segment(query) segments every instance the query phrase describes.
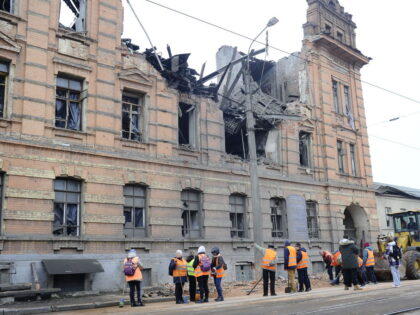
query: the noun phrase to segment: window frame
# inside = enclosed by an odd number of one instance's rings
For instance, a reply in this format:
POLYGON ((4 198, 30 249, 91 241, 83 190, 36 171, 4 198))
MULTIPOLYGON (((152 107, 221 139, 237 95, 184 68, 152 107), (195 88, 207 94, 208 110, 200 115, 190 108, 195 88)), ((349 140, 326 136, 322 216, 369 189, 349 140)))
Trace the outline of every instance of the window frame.
POLYGON ((340 94, 339 90, 340 90, 339 86, 340 86, 339 82, 333 78, 332 81, 332 95, 334 111, 339 114, 341 113, 340 106, 340 94))
POLYGON ((308 237, 310 239, 318 239, 319 237, 319 231, 318 210, 318 204, 316 201, 310 200, 305 201, 307 219, 308 237), (308 205, 313 205, 313 215, 311 215, 308 205))
POLYGON ((3 215, 4 195, 5 179, 6 175, 4 172, 0 172, 0 235, 4 234, 2 233, 3 231, 1 222, 3 221, 3 215))
POLYGON ((5 71, 4 72, 0 66, 0 78, 1 77, 5 78, 4 79, 4 83, 0 83, 0 93, 3 93, 3 104, 0 104, 0 118, 4 118, 6 114, 7 103, 8 95, 8 83, 10 75, 10 62, 0 60, 0 65, 5 67, 5 71))
POLYGON ((55 128, 57 128, 79 132, 83 130, 83 93, 84 79, 80 78, 77 78, 63 74, 58 74, 56 78, 55 101, 55 115, 54 124, 55 128), (68 127, 70 119, 70 103, 77 103, 79 108, 79 129, 70 128, 68 127), (59 100, 65 102, 66 110, 66 118, 64 119, 60 117, 57 120, 57 101, 59 100), (59 85, 59 79, 65 80, 69 81, 67 87, 59 85), (71 82, 80 84, 80 90, 75 89, 70 87, 71 82), (78 94, 77 100, 70 100, 70 93, 78 94), (65 90, 65 97, 59 96, 58 90, 65 90), (57 122, 65 122, 65 127, 59 126, 58 127, 57 122))
POLYGON ((270 199, 270 218, 272 226, 271 233, 272 237, 277 239, 286 238, 288 237, 287 224, 287 218, 286 199, 282 198, 275 197, 270 199), (280 228, 277 226, 278 222, 277 220, 279 216, 281 219, 280 228), (278 213, 280 209, 281 214, 278 213))
POLYGON ((72 178, 56 178, 53 182, 54 193, 53 212, 54 217, 53 224, 52 234, 56 237, 81 237, 81 220, 82 194, 82 188, 83 182, 79 180, 72 178), (76 213, 76 231, 75 236, 68 232, 69 226, 74 226, 70 224, 67 224, 68 216, 68 204, 77 204, 76 213), (63 211, 62 217, 63 223, 56 228, 56 204, 63 204, 62 213, 63 211), (78 202, 69 202, 67 199, 69 194, 78 194, 78 202), (77 183, 78 187, 78 190, 68 190, 68 183, 70 182, 77 183), (59 189, 56 185, 58 181, 64 181, 65 185, 65 189, 59 189), (65 201, 63 202, 57 199, 57 193, 63 193, 65 196, 65 201), (54 233, 60 229, 62 229, 62 234, 54 233))
POLYGON ((337 149, 338 167, 338 172, 341 174, 345 174, 345 159, 344 142, 341 140, 337 140, 337 149))
POLYGON ((123 90, 121 101, 121 139, 139 142, 144 142, 144 115, 145 97, 144 93, 138 93, 131 91, 127 90, 123 90), (133 109, 134 105, 138 107, 138 127, 137 125, 138 133, 138 139, 132 139, 132 133, 133 135, 132 126, 133 128, 132 121, 133 109), (129 113, 129 130, 124 130, 124 113, 129 113), (130 101, 124 101, 124 97, 133 98, 137 98, 138 100, 137 104, 128 102, 130 101), (124 111, 124 104, 129 105, 129 111, 124 111), (124 132, 128 132, 128 137, 124 136, 124 132))
POLYGON ((191 239, 200 238, 202 235, 201 231, 202 229, 202 195, 201 191, 192 189, 185 189, 181 191, 181 201, 182 205, 181 210, 181 218, 183 222, 181 229, 181 236, 187 239, 191 239), (195 228, 193 227, 191 222, 193 222, 192 217, 193 212, 195 214, 196 218, 197 227, 195 228), (195 209, 191 209, 189 205, 195 205, 195 209), (193 194, 197 198, 190 198, 193 194))
POLYGON ((357 176, 357 170, 356 153, 356 145, 353 143, 349 143, 349 151, 350 161, 351 175, 353 176, 357 176))
POLYGON ((123 228, 125 237, 131 238, 140 237, 147 237, 147 214, 148 190, 147 186, 138 184, 127 184, 123 186, 123 193, 124 203, 123 208, 124 224, 123 228), (142 226, 136 226, 135 217, 136 219, 136 213, 139 208, 142 212, 142 226), (130 212, 131 221, 127 221, 126 212, 130 212), (128 189, 132 189, 132 194, 127 193, 128 189), (139 194, 136 194, 136 190, 139 190, 143 193, 139 194), (132 203, 128 204, 131 198, 132 203), (135 206, 137 202, 139 206, 135 206), (131 208, 128 211, 127 208, 131 208))
POLYGON ((246 222, 246 196, 241 194, 234 193, 229 196, 229 217, 232 224, 230 232, 231 232, 231 239, 241 239, 246 238, 247 234, 246 231, 247 227, 246 222), (240 216, 242 219, 242 229, 238 227, 241 225, 237 223, 240 216), (238 203, 236 202, 237 198, 241 199, 244 202, 238 203), (242 206, 243 212, 235 211, 242 206), (231 201, 235 198, 235 202, 231 201))
POLYGON ((66 3, 64 3, 64 0, 60 0, 60 5, 58 15, 58 27, 66 30, 70 29, 72 30, 76 33, 80 33, 87 34, 87 30, 88 26, 87 22, 88 16, 87 12, 88 6, 88 0, 83 0, 83 5, 75 9, 79 10, 79 16, 77 16, 75 12, 68 7, 66 3), (63 25, 61 19, 62 9, 62 5, 65 5, 69 11, 70 10, 73 14, 74 22, 74 24, 70 26, 63 25), (82 15, 81 20, 83 21, 77 21, 80 19, 80 15, 82 15), (78 29, 81 24, 82 28, 82 30, 78 29))
POLYGON ((179 107, 178 114, 178 145, 181 147, 188 147, 192 149, 198 149, 198 138, 197 134, 198 126, 197 122, 198 112, 198 106, 194 104, 189 104, 182 102, 177 103, 179 107), (181 130, 182 117, 184 114, 188 114, 188 139, 185 139, 185 135, 184 137, 181 130), (189 106, 184 113, 183 107, 187 107, 185 106, 189 106), (186 142, 181 141, 181 136, 183 136, 186 142))
POLYGON ((298 136, 299 134, 299 164, 301 167, 310 168, 312 167, 312 163, 311 158, 312 154, 311 150, 312 144, 312 133, 304 130, 300 130, 298 136), (306 135, 306 155, 307 165, 306 165, 302 163, 304 155, 303 154, 303 144, 301 135, 306 135))
MULTIPOLYGON (((7 2, 8 1, 10 6, 10 11, 0 9, 1 12, 5 12, 11 14, 15 14, 16 0, 4 0, 5 1, 7 2)), ((2 0, 0 0, 0 5, 1 3, 2 0)))

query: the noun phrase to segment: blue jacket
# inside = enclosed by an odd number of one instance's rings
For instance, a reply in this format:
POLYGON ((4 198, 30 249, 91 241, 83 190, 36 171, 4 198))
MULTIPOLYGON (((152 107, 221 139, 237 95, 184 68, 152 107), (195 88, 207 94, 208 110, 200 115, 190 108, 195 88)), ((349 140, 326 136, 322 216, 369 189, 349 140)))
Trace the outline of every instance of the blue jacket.
POLYGON ((301 247, 300 250, 297 251, 297 262, 300 262, 302 259, 302 253, 301 253, 302 251, 307 252, 307 250, 303 247, 301 247))
POLYGON ((365 265, 368 258, 368 250, 374 251, 372 250, 374 249, 370 246, 366 247, 363 251, 363 265, 365 265))

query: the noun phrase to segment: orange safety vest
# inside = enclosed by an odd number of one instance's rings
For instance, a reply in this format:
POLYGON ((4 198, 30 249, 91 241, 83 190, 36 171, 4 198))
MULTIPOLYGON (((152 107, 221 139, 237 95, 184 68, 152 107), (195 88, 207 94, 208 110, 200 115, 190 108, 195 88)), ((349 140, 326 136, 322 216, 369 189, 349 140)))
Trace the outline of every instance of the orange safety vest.
POLYGON ((297 269, 299 269, 308 268, 309 260, 309 256, 307 252, 301 250, 302 258, 297 264, 297 269))
POLYGON ((180 259, 174 258, 174 260, 176 263, 176 265, 173 271, 173 277, 180 277, 187 276, 187 264, 186 260, 182 258, 180 261, 180 259))
POLYGON ((273 249, 269 248, 265 250, 265 252, 264 256, 261 261, 261 268, 273 271, 276 271, 276 267, 275 262, 277 254, 273 249))
POLYGON ((358 256, 357 255, 358 265, 360 269, 363 265, 363 260, 358 256))
MULTIPOLYGON (((216 273, 215 277, 218 278, 223 278, 225 275, 225 271, 223 267, 223 265, 220 267, 222 268, 216 269, 216 273)), ((221 255, 218 255, 216 259, 216 263, 215 261, 216 267, 219 263, 219 256, 221 255)))
POLYGON ((295 248, 291 246, 287 246, 287 248, 289 251, 289 256, 288 267, 293 267, 297 265, 296 254, 296 250, 295 248))
POLYGON ((206 275, 210 275, 210 271, 204 272, 201 270, 201 261, 202 257, 203 257, 207 254, 198 254, 199 261, 200 261, 195 270, 195 276, 198 277, 206 275))
MULTIPOLYGON (((126 282, 135 280, 140 281, 142 280, 142 273, 139 264, 139 259, 138 257, 134 257, 133 259, 132 257, 132 261, 136 266, 136 267, 134 275, 130 276, 125 276, 126 282)), ((123 264, 124 264, 127 262, 128 258, 125 258, 123 264)))
POLYGON ((340 266, 340 262, 339 264, 338 259, 341 255, 341 252, 340 251, 336 251, 332 257, 332 261, 331 265, 335 267, 338 266, 340 266))
POLYGON ((366 268, 367 267, 370 267, 375 265, 374 255, 372 250, 368 250, 368 257, 365 263, 366 268))

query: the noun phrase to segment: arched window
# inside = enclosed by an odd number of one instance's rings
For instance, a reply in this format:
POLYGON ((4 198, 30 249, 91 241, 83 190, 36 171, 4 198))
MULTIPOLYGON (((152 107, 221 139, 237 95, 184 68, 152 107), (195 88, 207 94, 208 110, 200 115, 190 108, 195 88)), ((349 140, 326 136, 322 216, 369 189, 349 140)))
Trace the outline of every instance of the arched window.
POLYGON ((271 216, 272 230, 272 237, 277 238, 287 238, 287 232, 286 209, 286 204, 284 199, 278 198, 271 198, 270 201, 271 216))
POLYGON ((123 190, 124 194, 125 203, 124 204, 124 214, 125 220, 124 229, 124 233, 126 237, 146 237, 146 227, 145 229, 146 215, 145 211, 146 205, 146 187, 139 185, 125 185, 123 190))
POLYGON ((200 237, 201 223, 201 192, 194 190, 187 190, 189 189, 181 191, 182 213, 182 218, 183 222, 182 231, 182 236, 189 238, 196 238, 200 237))

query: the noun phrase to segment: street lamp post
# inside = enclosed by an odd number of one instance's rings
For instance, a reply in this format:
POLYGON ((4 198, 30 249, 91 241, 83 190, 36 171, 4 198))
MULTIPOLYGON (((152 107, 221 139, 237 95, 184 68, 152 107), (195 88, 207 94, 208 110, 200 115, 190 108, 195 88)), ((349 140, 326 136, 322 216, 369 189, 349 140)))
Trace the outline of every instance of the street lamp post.
MULTIPOLYGON (((252 103, 250 71, 249 61, 249 57, 252 45, 263 32, 269 27, 273 26, 278 22, 278 18, 272 17, 262 31, 254 38, 249 47, 246 62, 245 77, 244 75, 245 92, 247 96, 246 101, 246 122, 249 157, 249 170, 251 178, 251 199, 253 215, 253 230, 254 242, 262 246, 263 244, 262 218, 260 200, 260 194, 258 169, 255 134, 255 122, 252 103)), ((255 250, 255 263, 257 263, 259 256, 255 250)))

